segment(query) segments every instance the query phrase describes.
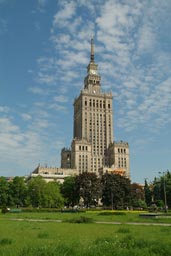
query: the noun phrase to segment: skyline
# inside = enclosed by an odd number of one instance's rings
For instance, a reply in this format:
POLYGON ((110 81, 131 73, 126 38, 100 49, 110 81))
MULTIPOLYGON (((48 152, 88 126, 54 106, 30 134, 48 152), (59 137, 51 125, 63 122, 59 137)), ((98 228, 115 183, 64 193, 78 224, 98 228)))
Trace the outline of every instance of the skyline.
POLYGON ((90 59, 90 41, 93 34, 95 46, 95 61, 98 65, 101 81, 101 87, 104 92, 112 92, 113 96, 114 141, 123 140, 129 142, 130 152, 130 172, 132 181, 143 183, 145 178, 152 181, 155 176, 159 176, 158 172, 171 170, 171 103, 171 37, 170 33, 171 15, 171 2, 167 0, 163 3, 159 1, 154 1, 125 0, 121 1, 111 0, 104 1, 100 0, 94 1, 84 0, 70 1, 40 0, 34 1, 0 0, 0 105, 0 176, 6 176, 27 175, 35 169, 37 164, 60 167, 60 152, 63 147, 70 147, 73 136, 73 102, 83 88, 86 69, 90 59))

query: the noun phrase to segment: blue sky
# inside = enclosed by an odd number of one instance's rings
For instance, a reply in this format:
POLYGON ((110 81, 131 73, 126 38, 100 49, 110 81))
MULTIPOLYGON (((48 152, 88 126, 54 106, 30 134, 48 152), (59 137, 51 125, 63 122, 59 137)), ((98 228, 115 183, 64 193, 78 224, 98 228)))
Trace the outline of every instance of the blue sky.
POLYGON ((39 164, 51 166, 60 166, 60 151, 64 146, 70 147, 73 134, 73 101, 83 87, 83 81, 86 74, 86 68, 89 62, 90 50, 90 40, 93 34, 95 42, 95 60, 98 65, 102 80, 102 89, 107 92, 112 91, 114 97, 113 101, 114 115, 114 136, 116 141, 122 140, 130 142, 130 165, 132 182, 144 182, 145 177, 151 180, 161 171, 171 170, 171 35, 170 31, 171 17, 171 0, 145 0, 70 0, 0 0, 0 175, 6 176, 27 175, 39 164))

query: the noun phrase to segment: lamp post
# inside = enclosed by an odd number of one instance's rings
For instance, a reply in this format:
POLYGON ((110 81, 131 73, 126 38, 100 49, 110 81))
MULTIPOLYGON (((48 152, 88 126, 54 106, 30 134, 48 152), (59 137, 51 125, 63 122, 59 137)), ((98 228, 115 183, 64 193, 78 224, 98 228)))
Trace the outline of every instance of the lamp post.
POLYGON ((164 199, 165 211, 167 214, 167 202, 166 189, 166 183, 165 176, 165 172, 161 172, 163 173, 159 172, 159 174, 162 174, 163 180, 163 185, 164 199))

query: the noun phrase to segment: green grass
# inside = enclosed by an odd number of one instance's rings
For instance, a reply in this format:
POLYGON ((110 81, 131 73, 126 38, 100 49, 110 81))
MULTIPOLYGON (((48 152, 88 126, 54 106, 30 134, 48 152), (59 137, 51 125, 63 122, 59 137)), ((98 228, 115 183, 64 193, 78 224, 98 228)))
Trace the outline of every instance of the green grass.
POLYGON ((88 218, 90 218, 95 221, 121 222, 123 223, 128 222, 139 222, 156 223, 160 223, 158 222, 165 223, 171 223, 171 218, 166 219, 162 218, 154 219, 139 217, 140 212, 116 211, 87 211, 85 212, 75 212, 71 213, 53 212, 30 212, 12 213, 2 214, 1 213, 0 218, 7 219, 16 218, 33 219, 54 220, 59 220, 66 221, 69 219, 79 218, 80 216, 84 216, 88 218))
POLYGON ((97 221, 120 221, 123 223, 131 219, 134 221, 138 218, 138 213, 126 213, 122 215, 118 214, 101 215, 97 212, 88 212, 86 213, 68 213, 63 214, 57 213, 29 214, 25 213, 0 215, 0 256, 57 256, 67 255, 70 256, 106 256, 110 255, 119 256, 161 256, 170 255, 171 247, 170 241, 171 233, 171 227, 158 226, 128 225, 124 224, 118 225, 89 223, 89 221, 82 223, 73 223, 63 222, 59 223, 53 222, 43 222, 13 221, 9 218, 23 218, 46 219, 59 219, 68 220, 73 218, 76 220, 82 219, 91 218, 97 221))

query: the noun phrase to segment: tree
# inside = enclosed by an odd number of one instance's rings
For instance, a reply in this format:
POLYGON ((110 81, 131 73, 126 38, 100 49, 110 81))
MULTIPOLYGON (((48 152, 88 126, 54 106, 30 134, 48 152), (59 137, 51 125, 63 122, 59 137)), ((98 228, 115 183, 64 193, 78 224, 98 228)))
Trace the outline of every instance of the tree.
POLYGON ((60 192, 60 187, 59 183, 55 182, 50 182, 46 184, 44 194, 44 199, 43 206, 49 208, 61 208, 63 205, 64 200, 60 192))
POLYGON ((21 206, 27 206, 28 204, 28 198, 27 187, 26 185, 23 177, 19 177, 17 176, 15 177, 14 177, 13 181, 9 183, 9 202, 12 207, 14 205, 18 207, 21 206))
POLYGON ((131 203, 133 207, 140 207, 142 208, 143 205, 143 208, 146 207, 145 199, 145 195, 143 186, 137 183, 132 183, 131 186, 131 203))
POLYGON ((149 206, 150 206, 152 202, 152 192, 149 185, 148 184, 146 178, 145 180, 144 191, 145 197, 145 201, 148 207, 149 206))
POLYGON ((60 192, 59 184, 56 182, 52 182, 46 183, 44 179, 40 176, 38 176, 36 177, 31 179, 28 183, 28 189, 30 198, 30 202, 33 207, 46 207, 44 208, 53 207, 58 208, 63 206, 63 198, 60 192))
POLYGON ((79 192, 78 185, 76 188, 76 177, 70 176, 71 177, 66 177, 64 180, 63 184, 61 186, 61 192, 64 197, 65 201, 65 204, 68 206, 74 207, 73 206, 78 204, 79 202, 79 192))
POLYGON ((46 183, 44 179, 40 176, 39 176, 32 178, 28 183, 28 191, 31 205, 34 207, 42 207, 44 206, 45 198, 45 191, 46 183))
POLYGON ((171 172, 167 171, 166 176, 166 192, 167 204, 170 209, 171 205, 171 172))
POLYGON ((3 207, 1 206, 6 206, 8 204, 9 194, 9 188, 8 184, 9 185, 7 181, 4 177, 0 177, 0 206, 3 207))
POLYGON ((83 173, 76 177, 76 188, 79 192, 80 197, 82 197, 84 202, 84 204, 87 208, 93 205, 97 205, 99 199, 101 194, 100 181, 96 174, 94 173, 83 173))
POLYGON ((102 202, 104 206, 111 206, 112 209, 122 207, 122 208, 128 206, 130 202, 130 180, 127 178, 123 176, 117 174, 111 173, 105 173, 102 177, 101 181, 102 187, 102 202))
POLYGON ((158 206, 163 206, 167 207, 167 206, 171 207, 171 174, 168 170, 167 172, 163 172, 161 177, 156 178, 156 176, 153 182, 153 190, 154 200, 158 206), (166 204, 168 205, 165 205, 166 204))

